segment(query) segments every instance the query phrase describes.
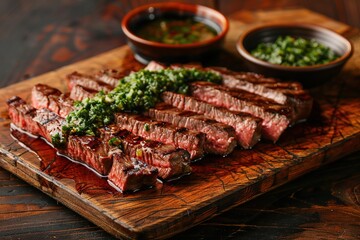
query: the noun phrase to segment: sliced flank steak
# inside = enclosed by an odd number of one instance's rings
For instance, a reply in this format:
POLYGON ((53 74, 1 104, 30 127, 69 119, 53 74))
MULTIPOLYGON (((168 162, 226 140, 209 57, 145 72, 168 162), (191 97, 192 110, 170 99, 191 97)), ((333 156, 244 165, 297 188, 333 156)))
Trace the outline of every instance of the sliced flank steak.
POLYGON ((155 121, 147 117, 135 114, 125 113, 117 113, 115 118, 116 123, 118 126, 146 139, 161 142, 165 144, 170 144, 178 148, 184 149, 190 153, 191 159, 198 159, 204 157, 204 150, 205 134, 193 131, 183 128, 176 127, 168 123, 163 122, 155 121))
POLYGON ((162 100, 166 103, 175 107, 181 110, 194 112, 200 114, 202 114, 206 117, 231 126, 233 127, 236 133, 236 138, 240 146, 244 148, 250 148, 254 145, 260 140, 261 134, 261 124, 262 120, 249 114, 245 113, 230 111, 226 109, 216 107, 208 103, 199 100, 193 97, 185 95, 166 91, 162 95, 162 100))
MULTIPOLYGON (((308 91, 303 89, 301 84, 297 82, 282 82, 277 79, 264 77, 263 75, 250 72, 234 72, 222 67, 212 67, 204 68, 198 64, 179 64, 175 65, 171 65, 170 68, 195 68, 214 72, 222 75, 223 85, 229 88, 250 92, 272 100, 279 104, 291 106, 293 110, 292 122, 296 123, 297 122, 306 120, 309 116, 312 109, 313 100, 308 91)), ((165 68, 165 66, 156 62, 152 61, 146 67, 148 70, 157 71, 165 68)))
MULTIPOLYGON (((115 125, 112 125, 99 129, 101 136, 102 141, 105 145, 106 151, 110 151, 111 147, 109 144, 109 140, 115 136, 121 142, 121 146, 125 154, 126 154, 133 158, 136 158, 146 163, 155 167, 159 170, 159 176, 163 179, 169 179, 178 176, 190 173, 191 169, 189 162, 190 156, 188 152, 182 149, 178 149, 172 145, 162 143, 150 140, 147 140, 141 137, 135 135, 130 132, 115 125)), ((45 95, 40 91, 53 92, 49 90, 52 89, 54 93, 56 89, 45 85, 46 87, 39 88, 35 86, 33 89, 33 94, 37 96, 45 95)), ((46 108, 55 104, 42 104, 46 101, 38 101, 36 104, 38 108, 46 108)), ((49 101, 57 102, 56 96, 48 95, 49 101)), ((67 114, 61 116, 65 118, 67 114)), ((61 109, 61 104, 59 104, 59 108, 61 109)), ((32 97, 36 100, 38 98, 32 97)))
MULTIPOLYGON (((36 136, 42 137, 50 143, 52 143, 52 136, 61 133, 61 127, 64 120, 63 118, 47 109, 36 109, 28 104, 20 98, 15 96, 7 101, 9 115, 13 123, 18 127, 36 136)), ((88 136, 70 136, 65 147, 57 150, 62 154, 72 158, 89 166, 102 175, 107 175, 111 170, 113 161, 112 156, 105 151, 100 141, 94 137, 88 136)), ((152 185, 156 183, 157 169, 142 164, 140 171, 128 171, 123 174, 121 178, 117 178, 113 179, 110 175, 109 179, 115 184, 123 190, 135 190, 144 185, 148 186, 149 182, 152 181, 152 185), (136 179, 137 184, 129 185, 125 182, 128 182, 128 178, 132 179, 136 179), (132 189, 135 185, 136 189, 132 189)), ((128 157, 123 154, 118 154, 117 158, 121 158, 117 164, 128 164, 132 162, 128 157)), ((140 167, 134 164, 133 169, 140 167)), ((125 168, 129 169, 129 165, 125 168)))
POLYGON ((223 86, 214 84, 207 82, 195 82, 191 84, 191 95, 196 98, 205 102, 234 111, 239 111, 248 113, 264 120, 262 122, 263 136, 275 142, 290 124, 292 113, 292 109, 288 106, 276 104, 276 103, 264 100, 261 96, 243 91, 241 92, 229 89, 223 86))
POLYGON ((120 128, 114 124, 100 129, 100 137, 103 141, 109 150, 115 146, 121 149, 124 153, 132 158, 135 158, 157 168, 159 172, 159 177, 163 179, 169 179, 183 175, 191 172, 190 161, 189 163, 190 156, 188 152, 184 150, 175 148, 173 145, 165 144, 155 141, 147 140, 141 137, 137 136, 126 130, 120 128))
POLYGON ((264 97, 271 99, 280 104, 291 105, 294 109, 294 117, 293 121, 297 122, 305 120, 309 117, 311 110, 312 110, 313 100, 308 91, 302 88, 301 84, 294 82, 281 82, 278 80, 270 78, 266 78, 262 75, 258 74, 241 72, 233 72, 223 68, 206 68, 222 75, 224 85, 229 88, 242 90, 257 94, 264 97))
POLYGON ((108 92, 112 90, 114 88, 113 87, 109 85, 99 81, 97 81, 97 79, 92 76, 83 74, 76 72, 74 72, 68 75, 67 76, 68 88, 71 90, 75 85, 79 85, 84 87, 88 89, 92 89, 92 90, 108 92))
POLYGON ((145 114, 158 121, 167 122, 179 127, 184 127, 193 130, 201 132, 206 134, 205 138, 206 138, 204 147, 206 152, 214 154, 222 155, 226 155, 232 152, 236 145, 235 130, 230 126, 205 117, 202 115, 197 114, 193 112, 180 110, 177 108, 167 104, 163 103, 158 103, 154 108, 150 108, 145 114))

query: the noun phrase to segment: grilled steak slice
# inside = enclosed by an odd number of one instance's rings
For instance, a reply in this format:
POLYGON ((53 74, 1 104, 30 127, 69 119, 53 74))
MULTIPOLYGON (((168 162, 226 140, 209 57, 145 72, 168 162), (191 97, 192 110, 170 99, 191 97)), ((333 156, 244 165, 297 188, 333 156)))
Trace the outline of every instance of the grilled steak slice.
POLYGON ((98 91, 90 89, 84 87, 79 85, 75 85, 71 90, 70 94, 70 98, 74 100, 81 101, 87 98, 91 98, 95 96, 98 91))
POLYGON ((157 71, 162 70, 166 68, 166 66, 158 62, 154 61, 150 61, 146 67, 145 68, 146 70, 153 71, 157 71))
POLYGON ((113 165, 110 172, 108 176, 108 180, 113 183, 123 191, 135 191, 141 189, 145 187, 150 187, 155 185, 157 180, 157 169, 139 161, 133 158, 130 158, 119 152, 113 154, 113 165))
POLYGON ((43 84, 38 84, 33 87, 31 97, 33 106, 38 109, 42 108, 46 108, 59 115, 62 117, 66 117, 72 110, 73 108, 74 101, 69 98, 66 94, 62 94, 59 90, 48 86, 43 84))
POLYGON ((292 110, 288 107, 264 101, 254 94, 243 92, 230 91, 230 90, 224 87, 207 82, 195 82, 191 84, 191 95, 201 100, 220 107, 224 107, 230 110, 246 112, 255 116, 263 119, 262 126, 264 137, 273 141, 277 141, 280 136, 290 123, 289 116, 292 110))
POLYGON ((141 161, 157 168, 159 172, 159 177, 163 179, 168 179, 190 173, 191 169, 189 162, 190 155, 186 150, 178 149, 171 145, 149 140, 145 140, 144 138, 137 136, 126 130, 121 129, 116 125, 111 125, 104 128, 100 129, 101 134, 101 138, 109 150, 115 145, 120 146, 124 153, 132 158, 140 159, 141 161))
POLYGON ((260 95, 267 98, 271 99, 280 104, 288 104, 294 108, 294 122, 305 120, 310 114, 312 108, 313 100, 309 93, 302 88, 301 84, 294 82, 280 82, 277 80, 270 78, 266 78, 260 74, 248 73, 242 73, 232 72, 226 69, 222 68, 207 68, 221 74, 223 79, 223 84, 229 88, 243 90, 260 95))
POLYGON ((75 85, 79 85, 85 87, 85 88, 94 90, 99 91, 109 92, 112 88, 112 87, 104 83, 97 81, 94 77, 76 72, 70 73, 72 74, 67 75, 67 80, 69 89, 71 90, 75 85))
MULTIPOLYGON (((185 127, 183 122, 176 123, 182 116, 182 120, 186 118, 185 113, 181 114, 179 111, 178 117, 175 119, 175 122, 169 121, 170 119, 166 117, 161 117, 160 113, 152 114, 153 109, 149 109, 148 115, 152 118, 158 121, 165 122, 172 124, 179 127, 183 127, 201 132, 208 133, 213 130, 212 134, 214 134, 214 129, 215 125, 213 122, 214 127, 210 128, 202 125, 211 125, 210 121, 206 123, 206 119, 199 119, 195 120, 196 116, 192 122, 193 123, 198 122, 197 125, 193 125, 187 122, 185 127), (200 122, 203 122, 200 127, 200 122), (198 130, 201 128, 203 131, 198 130)), ((204 149, 206 152, 218 154, 225 155, 231 152, 235 146, 235 142, 231 139, 227 138, 226 140, 222 139, 215 139, 216 135, 212 135, 214 140, 210 142, 210 139, 205 136, 204 149)), ((78 90, 73 98, 78 100, 82 100, 82 97, 91 95, 95 95, 90 92, 83 88, 78 90)), ((197 156, 192 155, 192 159, 195 157, 199 157, 203 154, 197 154, 197 156)), ((173 144, 169 139, 166 143, 173 144)), ((131 127, 129 128, 124 128, 130 131, 131 127)), ((134 135, 139 135, 136 131, 134 135)), ((151 139, 156 141, 158 140, 153 138, 151 139)), ((171 127, 169 124, 166 126, 171 127)), ((161 129, 157 131, 162 131, 161 129)), ((187 118, 191 118, 190 116, 187 118)), ((187 150, 189 149, 184 149, 187 150)))
MULTIPOLYGON (((195 64, 184 64, 180 65, 177 65, 171 65, 171 68, 194 68, 213 71, 221 75, 223 79, 223 85, 230 88, 250 92, 272 100, 279 104, 290 105, 293 109, 293 115, 292 120, 295 122, 306 120, 310 114, 313 104, 313 100, 308 91, 304 90, 299 82, 280 82, 279 80, 272 78, 266 78, 262 75, 249 72, 233 72, 225 68, 218 67, 202 68, 201 65, 195 64)), ((156 62, 153 61, 148 64, 147 69, 155 71, 166 68, 164 66, 156 62)))
POLYGON ((41 136, 51 144, 51 136, 57 133, 61 130, 61 126, 63 119, 56 114, 46 109, 40 109, 38 110, 33 107, 20 98, 15 96, 7 101, 9 117, 16 126, 24 130, 33 135, 37 136, 41 136))
POLYGON ((13 124, 14 124, 21 129, 25 130, 34 135, 39 135, 40 131, 38 123, 37 123, 32 120, 36 115, 36 109, 33 107, 27 104, 24 100, 17 96, 15 96, 7 100, 8 109, 8 113, 10 118, 11 119, 13 124))
POLYGON ((77 101, 81 101, 84 99, 93 97, 98 91, 87 88, 80 85, 74 85, 71 90, 70 94, 70 98, 77 101))
MULTIPOLYGON (((63 120, 61 117, 47 109, 41 109, 37 110, 18 97, 13 97, 7 101, 9 115, 14 124, 18 127, 34 135, 43 137, 51 144, 51 136, 61 131, 61 125, 63 120)), ((94 137, 88 136, 69 136, 68 142, 66 148, 57 150, 62 154, 86 164, 91 167, 99 173, 103 175, 108 174, 112 166, 112 154, 105 152, 102 142, 94 137)), ((133 161, 129 158, 123 155, 116 155, 117 162, 115 168, 109 178, 112 182, 123 190, 135 190, 139 188, 139 186, 147 186, 151 183, 155 183, 155 179, 157 174, 157 170, 153 168, 133 161), (120 177, 114 176, 123 165, 125 170, 120 177)))
MULTIPOLYGON (((37 110, 29 105, 24 101, 19 98, 8 101, 9 111, 9 115, 15 125, 28 132, 34 135, 43 137, 45 139, 50 143, 52 143, 52 136, 58 133, 61 134, 61 127, 64 119, 47 109, 41 109, 37 110), (18 120, 22 120, 20 125, 18 120)), ((60 150, 60 152, 74 159, 84 163, 91 167, 101 174, 106 174, 109 172, 111 165, 111 158, 103 150, 99 141, 93 137, 83 136, 80 137, 76 136, 70 136, 65 150, 60 150)))
MULTIPOLYGON (((100 129, 101 134, 101 138, 105 148, 105 152, 109 152, 112 148, 108 143, 111 138, 116 137, 121 141, 124 153, 131 157, 136 158, 159 169, 159 176, 163 179, 167 179, 186 174, 190 172, 189 160, 190 156, 188 152, 181 149, 177 149, 172 145, 164 144, 150 140, 146 140, 129 132, 129 131, 120 129, 117 125, 113 125, 100 129)), ((56 89, 46 86, 46 88, 33 88, 33 94, 42 95, 36 91, 45 91, 50 92, 51 88, 56 93, 56 89)), ((39 108, 45 108, 54 104, 50 103, 42 106, 42 102, 38 102, 39 108)), ((56 101, 55 96, 49 98, 49 101, 56 101)), ((61 110, 61 103, 59 103, 59 107, 61 110)), ((64 115, 61 117, 65 117, 68 115, 64 115)))
POLYGON ((146 114, 152 118, 158 121, 167 122, 179 127, 184 127, 193 130, 205 133, 205 143, 204 148, 206 152, 215 154, 224 155, 231 153, 236 146, 235 132, 233 128, 230 126, 205 117, 192 112, 186 111, 182 111, 176 108, 164 103, 158 103, 155 108, 148 109, 146 114))
POLYGON ((164 92, 162 96, 163 101, 168 104, 178 108, 182 110, 195 112, 204 115, 204 116, 229 125, 233 127, 235 130, 238 143, 244 148, 250 148, 260 140, 261 132, 261 119, 250 115, 246 113, 235 112, 231 111, 221 108, 215 107, 212 105, 189 96, 184 95, 171 92, 164 92))
POLYGON ((119 84, 119 80, 124 77, 128 75, 130 72, 125 71, 121 71, 113 69, 105 69, 107 70, 103 70, 96 74, 95 74, 94 78, 101 82, 102 82, 114 88, 119 84))
POLYGON ((190 153, 191 159, 195 159, 203 157, 204 151, 203 147, 204 145, 205 135, 202 133, 192 131, 185 128, 177 128, 170 124, 164 122, 160 122, 154 121, 147 117, 134 114, 120 113, 115 115, 116 122, 118 126, 131 132, 134 134, 150 140, 157 141, 167 144, 170 144, 178 148, 186 150, 190 153))
POLYGON ((95 137, 91 136, 80 136, 70 135, 68 138, 66 150, 59 149, 59 152, 77 161, 82 162, 96 170, 96 171, 102 175, 107 175, 111 169, 112 163, 112 156, 108 154, 105 150, 103 146, 101 141, 95 137))

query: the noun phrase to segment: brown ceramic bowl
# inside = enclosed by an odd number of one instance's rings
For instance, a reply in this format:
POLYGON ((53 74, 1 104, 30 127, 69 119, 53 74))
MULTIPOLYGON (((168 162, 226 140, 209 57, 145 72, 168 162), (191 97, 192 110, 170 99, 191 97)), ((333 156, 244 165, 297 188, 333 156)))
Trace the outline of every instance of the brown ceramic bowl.
POLYGON ((138 7, 126 14, 121 23, 122 29, 128 39, 128 43, 135 55, 135 57, 143 63, 146 63, 151 60, 155 60, 163 62, 190 61, 198 58, 212 51, 219 49, 228 31, 229 25, 227 18, 219 12, 213 9, 204 6, 172 2, 164 2, 155 4, 145 5, 138 7), (168 16, 181 18, 182 17, 193 17, 208 25, 216 30, 217 35, 208 40, 189 44, 166 44, 147 40, 140 37, 135 34, 135 30, 142 24, 155 19, 168 16))
POLYGON ((332 31, 325 28, 313 25, 301 24, 273 24, 271 25, 265 25, 250 29, 241 35, 237 43, 237 49, 249 70, 254 72, 263 74, 267 76, 275 77, 286 80, 295 80, 300 82, 306 87, 313 87, 322 84, 338 74, 344 65, 352 55, 353 51, 352 44, 344 37, 332 31), (284 66, 267 62, 259 59, 251 55, 250 52, 257 47, 257 45, 263 42, 274 42, 278 36, 284 36, 289 35, 295 37, 300 37, 308 39, 313 39, 328 47, 341 57, 333 61, 325 64, 302 67, 284 66))

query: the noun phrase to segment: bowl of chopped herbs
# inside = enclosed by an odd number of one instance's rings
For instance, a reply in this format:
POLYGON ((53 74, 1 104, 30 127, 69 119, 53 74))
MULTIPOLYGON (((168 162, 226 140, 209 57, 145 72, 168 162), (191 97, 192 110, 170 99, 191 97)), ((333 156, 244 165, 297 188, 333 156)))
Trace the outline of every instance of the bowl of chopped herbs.
POLYGON ((344 65, 352 55, 353 51, 352 44, 344 37, 333 31, 319 26, 304 24, 274 24, 255 27, 248 30, 241 35, 237 43, 237 49, 249 70, 269 76, 287 80, 294 80, 299 81, 306 87, 313 87, 324 83, 339 74, 344 65))

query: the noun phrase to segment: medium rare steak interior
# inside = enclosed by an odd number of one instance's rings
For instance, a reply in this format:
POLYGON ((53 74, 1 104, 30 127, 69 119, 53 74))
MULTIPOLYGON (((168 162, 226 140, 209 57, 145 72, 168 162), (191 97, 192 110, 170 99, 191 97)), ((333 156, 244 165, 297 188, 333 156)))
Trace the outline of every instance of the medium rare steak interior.
POLYGON ((286 83, 254 73, 235 72, 222 68, 204 68, 200 65, 174 65, 169 68, 152 61, 145 69, 133 73, 116 70, 103 70, 93 75, 75 72, 67 76, 69 93, 63 93, 57 89, 41 84, 34 86, 31 97, 32 106, 16 96, 8 100, 9 114, 13 124, 33 135, 41 137, 56 147, 59 153, 87 165, 100 174, 105 176, 122 191, 131 191, 155 185, 157 178, 166 180, 191 173, 191 160, 202 158, 207 154, 228 155, 237 147, 245 149, 253 148, 262 137, 276 142, 289 125, 304 120, 309 116, 312 105, 312 97, 296 82, 286 83))

